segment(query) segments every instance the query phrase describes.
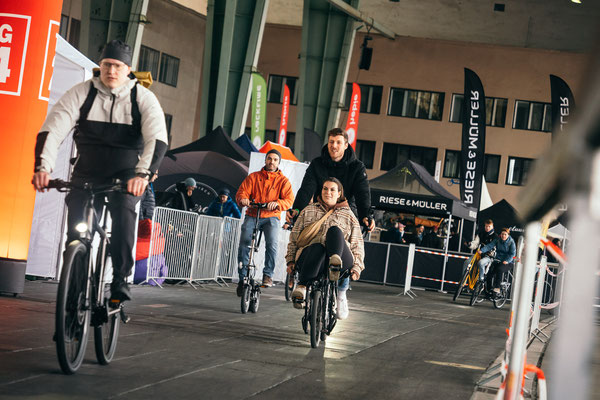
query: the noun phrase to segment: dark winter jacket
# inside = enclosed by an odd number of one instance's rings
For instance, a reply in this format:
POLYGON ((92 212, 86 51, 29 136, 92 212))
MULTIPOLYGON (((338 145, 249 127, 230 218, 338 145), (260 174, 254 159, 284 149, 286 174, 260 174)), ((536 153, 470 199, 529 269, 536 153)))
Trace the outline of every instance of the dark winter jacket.
POLYGON ((207 210, 206 214, 210 216, 227 217, 240 218, 241 214, 239 209, 234 201, 228 196, 226 203, 221 203, 218 198, 212 201, 207 210))
POLYGON ((368 216, 370 205, 370 191, 364 164, 356 158, 354 151, 350 146, 347 148, 342 159, 338 162, 334 162, 330 157, 327 146, 323 146, 322 155, 312 160, 306 172, 292 208, 302 210, 310 203, 311 199, 316 200, 317 196, 321 193, 323 182, 329 177, 334 177, 338 179, 342 182, 345 196, 354 214, 358 216, 359 221, 368 216))

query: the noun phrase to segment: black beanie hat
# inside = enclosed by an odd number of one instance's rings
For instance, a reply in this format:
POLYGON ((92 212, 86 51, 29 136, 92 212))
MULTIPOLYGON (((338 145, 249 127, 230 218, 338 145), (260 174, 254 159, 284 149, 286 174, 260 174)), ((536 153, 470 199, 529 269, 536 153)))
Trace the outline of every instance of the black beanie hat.
POLYGON ((115 59, 120 61, 131 67, 132 61, 132 51, 130 46, 120 40, 115 39, 110 42, 105 46, 101 55, 100 60, 107 58, 115 59))
POLYGON ((272 153, 276 154, 279 158, 279 160, 280 162, 282 157, 281 154, 278 150, 274 149, 272 149, 270 150, 266 153, 266 157, 267 156, 272 153))

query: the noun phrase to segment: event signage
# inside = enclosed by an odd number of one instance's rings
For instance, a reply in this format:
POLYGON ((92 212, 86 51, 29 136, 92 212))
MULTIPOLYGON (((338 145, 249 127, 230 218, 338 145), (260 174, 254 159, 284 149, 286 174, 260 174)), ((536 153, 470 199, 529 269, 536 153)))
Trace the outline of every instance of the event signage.
POLYGON ((0 94, 4 94, 18 96, 20 95, 24 75, 24 71, 31 20, 31 16, 5 13, 0 13, 0 94))
POLYGON ((32 168, 34 164, 34 150, 36 137, 47 113, 48 105, 47 96, 40 97, 40 87, 44 79, 43 95, 48 93, 47 89, 52 75, 56 41, 52 36, 57 31, 63 0, 7 0, 1 1, 0 24, 0 108, 2 112, 2 132, 0 136, 0 178, 4 187, 11 190, 5 190, 0 198, 0 269, 4 259, 21 260, 27 259, 35 197, 35 193, 31 186, 32 168))
POLYGON ((252 73, 252 84, 253 88, 252 93, 251 128, 251 139, 256 148, 260 148, 264 142, 266 110, 266 103, 267 87, 264 79, 259 73, 252 73))
POLYGON ((461 199, 467 206, 479 209, 481 197, 485 147, 485 135, 486 121, 485 98, 484 90, 481 81, 475 72, 465 68, 465 76, 463 110, 462 140, 461 159, 461 180, 460 187, 461 199))
POLYGON ((557 133, 562 132, 565 128, 569 120, 575 106, 573 95, 570 88, 564 80, 559 77, 554 75, 550 75, 553 123, 552 130, 552 139, 554 139, 557 133))
POLYGON ((286 146, 287 136, 287 129, 289 113, 290 93, 287 83, 284 87, 284 91, 282 108, 280 124, 278 139, 277 143, 283 146, 286 146))
POLYGON ((348 136, 348 141, 354 150, 356 149, 357 133, 360 110, 361 99, 361 95, 360 86, 356 83, 352 83, 352 93, 349 108, 348 116, 347 120, 346 129, 348 136))
POLYGON ((406 193, 400 193, 393 191, 376 189, 372 188, 371 191, 371 205, 378 209, 399 210, 409 213, 424 215, 447 215, 451 213, 452 209, 452 200, 437 197, 418 195, 414 195, 406 193))
POLYGON ((39 96, 39 100, 49 101, 50 94, 50 90, 52 83, 52 77, 54 69, 55 52, 57 40, 57 36, 59 33, 59 22, 50 20, 48 26, 48 33, 46 43, 46 47, 40 85, 39 96))

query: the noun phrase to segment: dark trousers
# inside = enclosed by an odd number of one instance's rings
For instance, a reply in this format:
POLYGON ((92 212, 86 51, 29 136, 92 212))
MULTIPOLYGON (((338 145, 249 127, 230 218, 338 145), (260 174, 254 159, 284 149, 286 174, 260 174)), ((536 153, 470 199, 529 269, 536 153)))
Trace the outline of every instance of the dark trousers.
MULTIPOLYGON (((129 275, 134 264, 134 261, 132 253, 135 242, 135 230, 137 222, 135 207, 140 198, 124 193, 113 192, 108 194, 108 209, 110 212, 112 221, 111 236, 110 240, 111 244, 110 251, 112 260, 114 280, 124 279, 129 275)), ((79 238, 79 233, 75 231, 75 226, 80 222, 85 222, 84 207, 88 196, 82 191, 73 190, 67 196, 65 200, 68 208, 68 240, 71 241, 79 238)), ((102 196, 97 196, 95 202, 95 207, 99 218, 102 207, 102 196)))
POLYGON ((502 280, 502 275, 512 269, 513 263, 505 264, 501 262, 494 262, 490 268, 487 275, 488 281, 488 287, 499 288, 502 280), (493 281, 489 280, 493 279, 493 281))
POLYGON ((299 284, 306 285, 318 277, 323 271, 331 255, 338 254, 342 260, 342 271, 346 270, 352 267, 353 263, 353 256, 345 241, 341 230, 337 226, 333 226, 328 229, 326 236, 326 246, 316 243, 304 248, 298 260, 297 265, 299 272, 299 284))

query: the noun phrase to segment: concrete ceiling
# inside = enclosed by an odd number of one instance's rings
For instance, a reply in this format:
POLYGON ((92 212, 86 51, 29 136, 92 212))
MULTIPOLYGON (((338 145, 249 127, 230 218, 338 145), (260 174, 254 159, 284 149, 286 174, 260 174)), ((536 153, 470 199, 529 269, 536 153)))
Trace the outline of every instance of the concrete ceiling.
MULTIPOLYGON (((581 52, 589 51, 600 38, 600 0, 581 0, 583 4, 576 4, 568 0, 401 0, 397 1, 385 0, 360 0, 360 10, 401 36, 415 37, 533 48, 581 52), (496 4, 504 5, 504 12, 494 10, 496 4)), ((301 26, 303 0, 270 0, 267 23, 301 26)), ((205 15, 207 0, 177 0, 175 1, 205 15)))

